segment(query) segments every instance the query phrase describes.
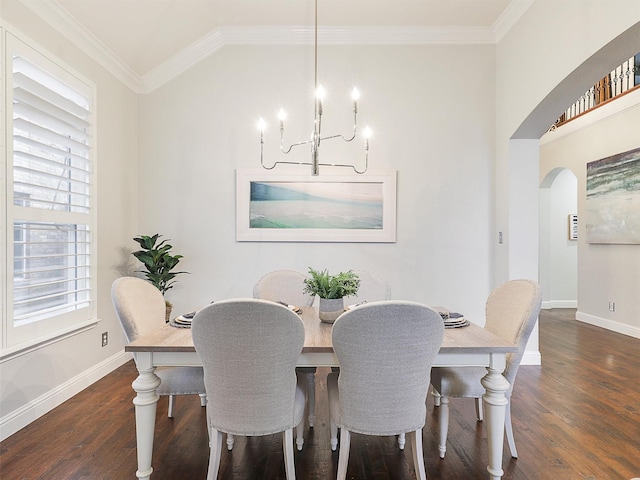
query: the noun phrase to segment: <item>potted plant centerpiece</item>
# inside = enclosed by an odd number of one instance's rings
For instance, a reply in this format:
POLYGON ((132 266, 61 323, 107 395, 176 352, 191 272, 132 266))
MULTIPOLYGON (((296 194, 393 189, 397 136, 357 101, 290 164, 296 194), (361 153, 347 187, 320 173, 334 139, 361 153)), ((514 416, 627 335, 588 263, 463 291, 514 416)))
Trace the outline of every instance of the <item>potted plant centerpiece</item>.
MULTIPOLYGON (((145 266, 146 271, 139 271, 145 274, 147 280, 157 288, 164 296, 167 291, 172 288, 176 280, 173 279, 179 274, 188 273, 181 271, 177 272, 173 271, 183 256, 181 255, 173 255, 169 252, 173 247, 167 240, 163 240, 157 243, 161 235, 157 234, 151 236, 147 236, 133 237, 142 249, 131 253, 145 266)), ((165 299, 166 309, 166 321, 169 321, 172 305, 169 301, 165 299)))
POLYGON ((304 280, 305 285, 304 292, 309 294, 316 295, 320 298, 319 309, 319 315, 321 320, 328 323, 333 323, 344 310, 344 304, 343 297, 357 294, 360 283, 360 280, 357 274, 350 270, 346 272, 342 272, 336 275, 330 275, 327 270, 319 271, 309 268, 310 277, 304 280))

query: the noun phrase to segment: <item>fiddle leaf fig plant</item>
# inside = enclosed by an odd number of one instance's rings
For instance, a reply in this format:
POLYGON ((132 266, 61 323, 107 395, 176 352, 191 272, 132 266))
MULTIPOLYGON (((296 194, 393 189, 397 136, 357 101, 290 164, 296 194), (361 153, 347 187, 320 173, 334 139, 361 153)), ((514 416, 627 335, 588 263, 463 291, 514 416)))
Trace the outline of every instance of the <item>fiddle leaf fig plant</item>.
POLYGON ((330 275, 327 270, 317 271, 310 267, 309 270, 310 277, 304 280, 305 286, 303 292, 311 294, 324 299, 337 299, 356 294, 360 284, 360 280, 357 274, 351 270, 334 275, 330 275))
MULTIPOLYGON (((141 249, 132 253, 144 266, 146 270, 140 270, 139 272, 144 273, 148 281, 156 287, 164 296, 167 291, 172 288, 176 281, 175 278, 178 274, 189 273, 182 271, 173 271, 183 256, 171 254, 172 245, 166 239, 158 242, 161 236, 159 233, 151 236, 143 236, 132 238, 140 245, 141 249)), ((170 306, 169 302, 166 303, 170 306)))

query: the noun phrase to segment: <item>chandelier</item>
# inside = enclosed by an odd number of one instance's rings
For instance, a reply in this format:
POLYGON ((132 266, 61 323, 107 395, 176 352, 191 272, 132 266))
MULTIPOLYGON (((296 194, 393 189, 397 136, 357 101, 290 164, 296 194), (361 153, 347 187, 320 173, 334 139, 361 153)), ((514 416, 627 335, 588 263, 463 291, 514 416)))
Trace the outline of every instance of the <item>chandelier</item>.
POLYGON ((350 136, 346 136, 339 134, 322 137, 323 100, 325 96, 325 92, 322 86, 318 84, 318 11, 317 0, 315 0, 314 56, 314 79, 315 93, 313 130, 309 139, 285 146, 284 139, 286 112, 281 108, 278 114, 280 133, 280 149, 283 154, 287 155, 296 147, 303 145, 309 145, 311 150, 311 162, 279 160, 270 165, 266 165, 264 161, 264 136, 266 125, 264 119, 260 118, 257 125, 260 132, 260 157, 261 165, 264 169, 271 170, 280 164, 305 165, 311 165, 311 174, 315 176, 319 174, 319 166, 349 167, 353 169, 355 173, 362 174, 366 172, 368 165, 369 139, 372 131, 367 127, 363 130, 364 144, 364 167, 359 169, 353 164, 320 163, 319 154, 322 140, 341 139, 345 142, 352 142, 357 137, 357 124, 358 102, 360 95, 358 89, 354 87, 351 94, 353 117, 353 130, 350 136))

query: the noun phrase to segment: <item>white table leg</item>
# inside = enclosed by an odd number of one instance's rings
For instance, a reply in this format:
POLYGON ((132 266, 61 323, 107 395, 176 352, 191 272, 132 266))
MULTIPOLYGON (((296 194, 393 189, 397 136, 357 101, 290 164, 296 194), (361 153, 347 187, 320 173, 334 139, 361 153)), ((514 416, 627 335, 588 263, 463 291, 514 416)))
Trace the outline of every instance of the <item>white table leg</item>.
POLYGON ((133 388, 137 394, 133 401, 135 406, 136 428, 137 452, 138 468, 135 475, 140 479, 148 480, 153 470, 151 463, 154 437, 156 410, 159 397, 156 392, 157 387, 161 384, 160 380, 154 373, 155 367, 144 368, 138 365, 139 375, 132 384, 133 388))
POLYGON ((310 428, 314 427, 315 417, 315 372, 306 372, 307 382, 308 408, 308 420, 310 428))
POLYGON ((494 354, 491 359, 491 366, 487 368, 488 372, 481 382, 487 392, 483 397, 485 409, 485 423, 487 430, 489 464, 487 468, 491 480, 498 480, 503 476, 504 472, 502 468, 503 444, 505 417, 505 413, 507 402, 505 395, 509 388, 510 384, 502 374, 505 367, 505 363, 504 354, 500 355, 494 354))

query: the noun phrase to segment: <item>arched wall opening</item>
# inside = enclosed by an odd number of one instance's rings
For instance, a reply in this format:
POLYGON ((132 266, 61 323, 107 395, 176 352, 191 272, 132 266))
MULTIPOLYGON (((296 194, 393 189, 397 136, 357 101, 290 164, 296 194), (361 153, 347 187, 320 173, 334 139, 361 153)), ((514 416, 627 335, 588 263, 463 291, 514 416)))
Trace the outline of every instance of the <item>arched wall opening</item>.
POLYGON ((540 185, 539 202, 539 227, 540 231, 539 254, 539 280, 543 290, 543 308, 577 308, 577 270, 578 248, 577 238, 572 238, 573 226, 570 222, 570 215, 577 215, 578 208, 577 195, 577 178, 571 170, 566 168, 556 168, 547 174, 540 185))
MULTIPOLYGON (((540 192, 540 140, 562 111, 600 78, 628 58, 637 53, 640 42, 640 21, 626 30, 593 54, 551 90, 516 129, 508 142, 507 167, 508 177, 504 177, 508 184, 508 249, 506 267, 507 278, 538 278, 542 283, 540 268, 540 192)), ((541 359, 538 347, 538 325, 532 334, 522 364, 541 364, 541 359)), ((579 278, 576 305, 578 311, 576 318, 605 326, 613 325, 601 320, 606 314, 594 316, 590 313, 580 315, 581 304, 580 282, 579 278)), ((581 253, 578 254, 577 262, 579 267, 581 253)), ((640 331, 640 326, 635 326, 631 329, 640 331)), ((628 332, 625 325, 620 331, 628 332)), ((606 301, 601 299, 601 304, 606 305, 606 301)), ((610 137, 603 141, 612 141, 610 137)))

